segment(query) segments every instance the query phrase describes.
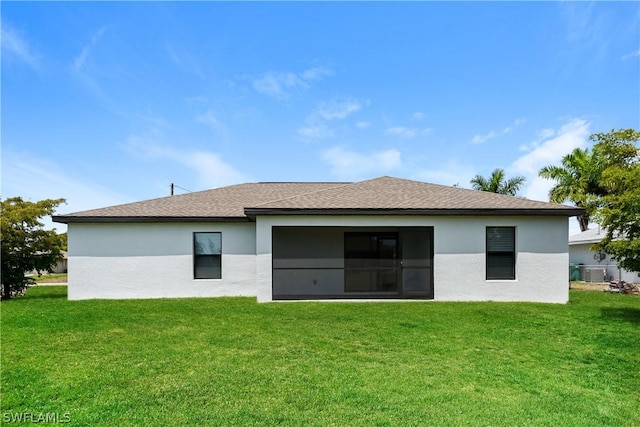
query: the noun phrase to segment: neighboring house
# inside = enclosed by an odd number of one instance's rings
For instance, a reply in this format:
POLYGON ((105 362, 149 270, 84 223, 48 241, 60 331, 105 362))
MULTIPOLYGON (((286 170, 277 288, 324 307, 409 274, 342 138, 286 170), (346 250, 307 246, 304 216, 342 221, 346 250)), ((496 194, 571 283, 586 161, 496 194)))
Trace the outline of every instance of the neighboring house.
POLYGON ((594 244, 599 243, 605 236, 607 232, 598 227, 570 236, 569 239, 569 258, 571 266, 571 270, 570 275, 572 280, 578 280, 590 282, 604 282, 621 279, 627 282, 638 283, 640 280, 638 273, 632 272, 619 268, 616 261, 607 253, 591 250, 594 244))
POLYGON ((568 217, 582 213, 581 209, 491 193, 387 177, 351 183, 250 183, 58 216, 53 221, 68 223, 69 268, 68 299, 242 296, 256 296, 259 302, 288 299, 431 299, 443 301, 531 301, 565 303, 568 299, 568 217))
POLYGON ((68 267, 67 258, 68 260, 68 255, 67 251, 62 251, 62 253, 63 259, 57 263, 54 267, 51 272, 54 273, 67 273, 68 267))
MULTIPOLYGON (((68 253, 65 251, 61 251, 62 256, 62 260, 58 261, 54 267, 49 271, 49 273, 54 273, 58 274, 67 273, 67 259, 68 253)), ((30 271, 26 274, 31 275, 35 275, 39 273, 35 270, 30 271)), ((43 274, 47 274, 48 272, 44 271, 40 272, 43 274)))

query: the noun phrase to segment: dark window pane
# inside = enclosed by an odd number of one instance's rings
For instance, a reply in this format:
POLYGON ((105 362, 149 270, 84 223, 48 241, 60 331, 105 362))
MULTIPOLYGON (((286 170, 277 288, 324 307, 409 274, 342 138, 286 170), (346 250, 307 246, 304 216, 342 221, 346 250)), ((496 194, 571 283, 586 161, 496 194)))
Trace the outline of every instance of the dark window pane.
POLYGON ((515 270, 514 253, 487 253, 487 279, 491 280, 502 279, 506 279, 511 280, 515 279, 515 270))
POLYGON ((512 227, 487 227, 487 252, 513 252, 515 249, 515 229, 512 227))
POLYGON ((194 233, 194 279, 221 279, 221 233, 217 232, 203 232, 201 233, 194 233))
POLYGON ((221 279, 221 255, 197 255, 195 258, 195 265, 194 274, 196 279, 221 279))
POLYGON ((491 280, 515 280, 515 227, 487 227, 486 232, 486 279, 491 280))
POLYGON ((347 233, 345 236, 345 250, 354 254, 358 253, 363 254, 371 254, 375 249, 375 237, 366 233, 361 234, 347 233))
POLYGON ((221 254, 221 233, 194 233, 194 246, 196 255, 217 255, 221 254))

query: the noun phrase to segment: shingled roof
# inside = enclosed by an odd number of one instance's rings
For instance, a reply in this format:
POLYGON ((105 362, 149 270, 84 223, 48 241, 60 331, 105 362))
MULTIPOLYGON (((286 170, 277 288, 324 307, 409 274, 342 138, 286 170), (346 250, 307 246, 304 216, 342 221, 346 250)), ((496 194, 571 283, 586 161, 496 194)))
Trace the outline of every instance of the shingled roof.
POLYGON ((214 219, 247 221, 248 219, 244 212, 244 207, 256 204, 260 204, 289 197, 318 191, 342 185, 346 183, 289 183, 249 183, 160 198, 56 216, 52 217, 54 221, 66 223, 70 222, 117 221, 157 221, 161 220, 172 221, 180 220, 184 221, 209 220, 214 219))
POLYGON ((530 200, 522 198, 389 177, 381 177, 354 183, 249 183, 209 190, 57 216, 53 220, 64 223, 77 222, 199 221, 210 220, 247 221, 261 214, 391 214, 466 215, 489 214, 516 215, 551 215, 572 216, 582 213, 581 209, 568 206, 530 200))

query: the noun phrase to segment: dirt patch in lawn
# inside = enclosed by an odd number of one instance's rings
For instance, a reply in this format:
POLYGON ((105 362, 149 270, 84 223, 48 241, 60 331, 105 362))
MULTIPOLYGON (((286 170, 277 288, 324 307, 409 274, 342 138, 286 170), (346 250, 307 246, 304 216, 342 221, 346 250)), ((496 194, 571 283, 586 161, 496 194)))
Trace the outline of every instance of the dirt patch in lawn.
POLYGON ((67 283, 68 274, 47 274, 47 275, 43 275, 39 277, 35 277, 36 281, 39 284, 50 283, 67 283))
POLYGON ((597 291, 601 292, 609 288, 609 283, 593 283, 575 282, 570 283, 570 289, 575 290, 597 291))

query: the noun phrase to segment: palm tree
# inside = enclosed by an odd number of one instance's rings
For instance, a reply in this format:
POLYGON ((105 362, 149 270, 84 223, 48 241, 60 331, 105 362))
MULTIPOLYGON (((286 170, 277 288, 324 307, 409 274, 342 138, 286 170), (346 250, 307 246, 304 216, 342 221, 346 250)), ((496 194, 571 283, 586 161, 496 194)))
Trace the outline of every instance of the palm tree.
POLYGON ((561 161, 561 166, 548 165, 539 170, 539 177, 554 180, 555 184, 549 192, 549 201, 556 203, 563 203, 568 200, 577 206, 586 209, 586 213, 577 217, 582 232, 588 230, 589 221, 596 208, 590 196, 604 195, 604 190, 600 184, 602 168, 600 157, 595 150, 591 152, 587 149, 576 148, 569 154, 564 156, 561 161))
POLYGON ((493 171, 490 177, 486 178, 480 175, 476 175, 470 182, 472 184, 472 188, 476 190, 484 191, 515 196, 521 188, 526 180, 526 178, 522 176, 518 176, 508 179, 505 178, 504 170, 498 168, 493 171))

